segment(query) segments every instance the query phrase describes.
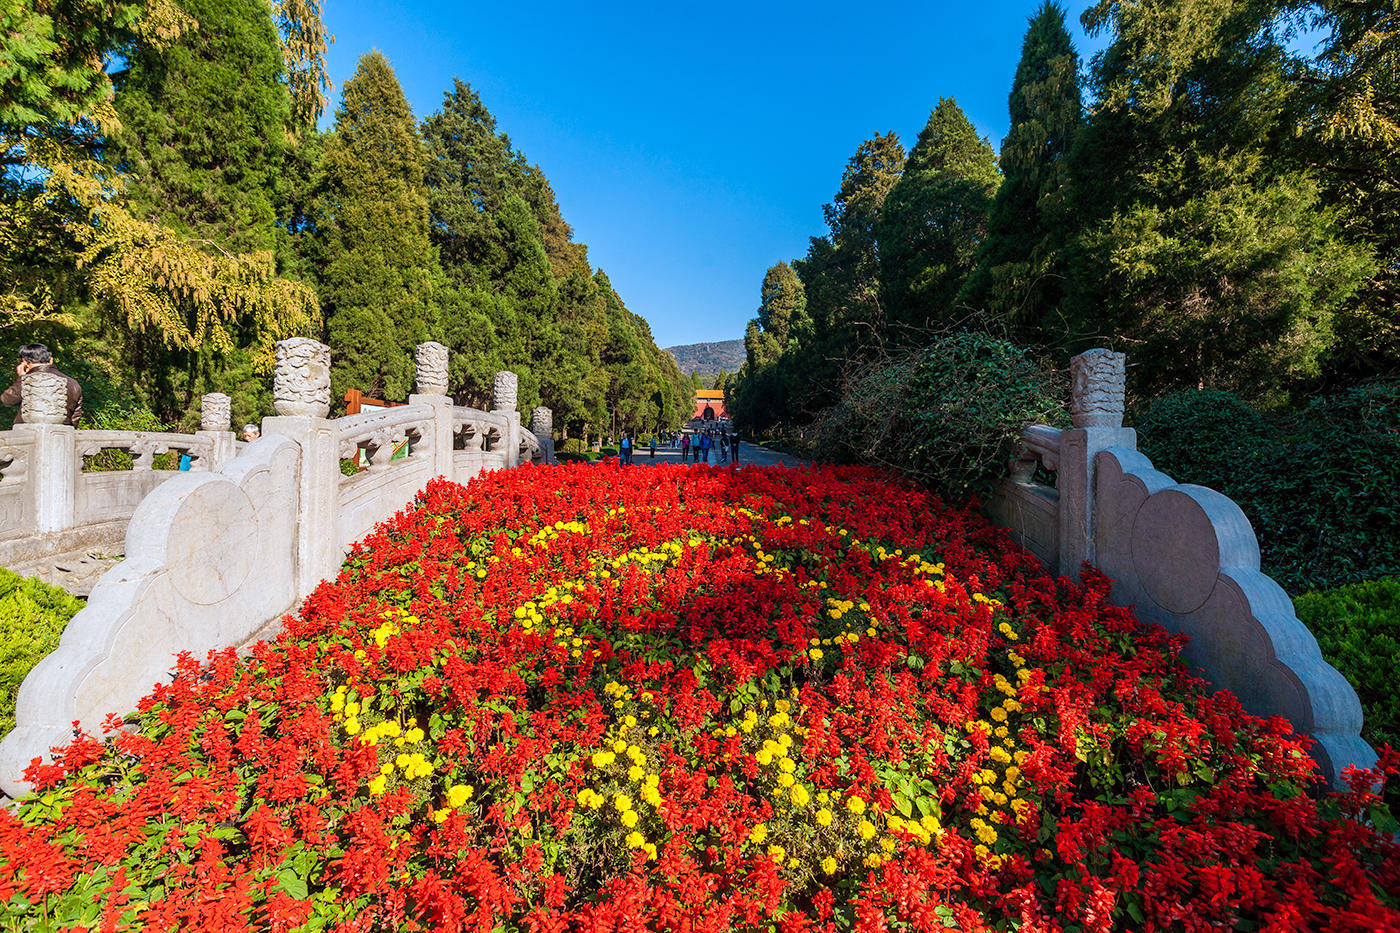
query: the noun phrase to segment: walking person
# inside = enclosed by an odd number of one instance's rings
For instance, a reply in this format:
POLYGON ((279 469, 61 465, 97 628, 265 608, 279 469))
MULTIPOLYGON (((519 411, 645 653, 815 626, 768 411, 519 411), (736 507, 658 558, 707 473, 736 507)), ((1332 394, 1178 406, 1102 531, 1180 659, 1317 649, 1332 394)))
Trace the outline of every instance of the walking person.
POLYGON ((653 434, 650 439, 649 447, 650 459, 654 461, 656 455, 657 439, 655 435, 653 434))
POLYGON ((680 440, 681 458, 681 463, 687 463, 688 461, 691 442, 691 436, 687 433, 682 435, 680 440))
POLYGON ((713 443, 710 434, 707 432, 701 435, 700 444, 700 450, 701 462, 708 464, 710 451, 712 449, 713 443))
POLYGON ((737 431, 730 436, 732 454, 731 455, 732 462, 737 466, 739 463, 740 439, 737 431))
POLYGON ((632 442, 627 432, 624 431, 621 438, 619 448, 619 460, 620 464, 629 464, 633 461, 631 457, 632 451, 632 442))

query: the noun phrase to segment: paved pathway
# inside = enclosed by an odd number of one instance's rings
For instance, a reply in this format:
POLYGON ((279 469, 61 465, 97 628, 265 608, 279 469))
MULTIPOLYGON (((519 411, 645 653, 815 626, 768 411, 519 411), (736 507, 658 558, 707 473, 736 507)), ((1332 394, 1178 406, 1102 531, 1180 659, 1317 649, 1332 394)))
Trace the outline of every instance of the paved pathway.
MULTIPOLYGON (((767 466, 772 465, 797 466, 807 462, 800 458, 770 450, 752 443, 741 441, 740 448, 740 466, 751 465, 767 466)), ((681 464, 681 455, 679 449, 658 446, 653 460, 647 447, 639 447, 634 455, 634 465, 640 466, 664 463, 681 464)), ((712 466, 717 463, 715 452, 711 451, 710 462, 712 466)))

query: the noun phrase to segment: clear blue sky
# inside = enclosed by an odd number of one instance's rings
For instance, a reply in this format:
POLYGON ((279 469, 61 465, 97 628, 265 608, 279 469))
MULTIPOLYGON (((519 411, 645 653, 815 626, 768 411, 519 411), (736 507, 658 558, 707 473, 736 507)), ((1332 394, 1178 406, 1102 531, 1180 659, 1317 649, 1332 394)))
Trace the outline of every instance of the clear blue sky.
MULTIPOLYGON (((758 306, 761 280, 769 265, 805 255, 809 237, 825 233, 820 207, 835 195, 846 161, 865 138, 894 129, 908 148, 941 96, 954 97, 996 149, 1007 130, 1007 97, 1027 22, 1040 0, 986 0, 982 2, 792 3, 719 2, 701 5, 555 2, 472 4, 327 0, 324 20, 336 39, 329 56, 333 104, 362 54, 375 47, 388 57, 419 120, 438 109, 455 76, 471 83, 516 146, 551 180, 564 216, 630 309, 648 319, 659 346, 740 338, 758 306)), ((1082 57, 1103 43, 1085 40, 1077 20, 1088 0, 1067 3, 1069 24, 1082 57)))

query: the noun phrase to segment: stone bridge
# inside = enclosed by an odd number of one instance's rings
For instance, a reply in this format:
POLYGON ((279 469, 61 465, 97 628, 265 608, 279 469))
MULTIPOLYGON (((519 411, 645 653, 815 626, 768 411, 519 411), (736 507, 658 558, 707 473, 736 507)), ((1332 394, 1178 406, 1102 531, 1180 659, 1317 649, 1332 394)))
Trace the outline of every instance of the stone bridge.
POLYGON ((263 420, 263 437, 244 445, 230 431, 228 397, 216 394, 204 396, 200 430, 193 435, 79 430, 64 424, 63 394, 52 394, 53 373, 32 373, 24 378, 23 424, 0 434, 0 565, 23 569, 93 549, 125 553, 94 585, 86 607, 68 624, 57 649, 34 668, 18 691, 15 728, 0 743, 0 789, 15 797, 27 790, 21 776, 29 761, 72 739, 74 722, 96 734, 108 713, 132 710, 154 684, 166 678, 177 652, 204 653, 266 635, 320 583, 336 576, 347 548, 405 505, 436 475, 464 483, 482 471, 553 459, 550 410, 538 407, 527 430, 516 409, 516 375, 497 373, 490 412, 456 406, 446 393, 448 353, 439 343, 420 344, 416 352, 418 390, 405 405, 330 420, 330 350, 312 339, 298 338, 278 343, 274 387, 275 416, 263 420), (85 458, 111 448, 132 456, 130 471, 85 471, 85 458), (154 457, 172 450, 192 457, 189 472, 152 469, 154 457), (355 475, 342 475, 341 463, 359 450, 369 465, 355 475), (407 438, 408 456, 391 461, 391 451, 407 438))
MULTIPOLYGON (((434 343, 417 348, 418 391, 406 405, 329 420, 329 349, 310 339, 279 343, 274 386, 276 417, 265 419, 263 438, 241 446, 230 433, 227 397, 205 396, 201 430, 193 435, 77 431, 62 424, 64 395, 42 372, 24 377, 24 424, 0 435, 0 564, 13 566, 125 536, 125 558, 100 578, 85 609, 67 626, 58 649, 34 668, 19 692, 15 728, 0 744, 0 788, 14 797, 27 789, 20 776, 30 760, 71 739, 73 722, 95 733, 107 713, 129 710, 170 671, 172 655, 242 644, 267 633, 323 579, 335 577, 347 547, 402 507, 435 475, 463 482, 483 471, 552 458, 550 412, 536 408, 529 431, 520 425, 514 374, 498 373, 490 412, 458 407, 447 397, 447 350, 434 343), (134 468, 123 473, 86 473, 83 457, 114 446, 134 456, 134 468), (151 470, 155 453, 182 450, 195 459, 189 473, 151 470), (367 453, 368 469, 342 476, 340 462, 367 453), (409 456, 391 461, 391 450, 407 437, 409 456)), ((1237 504, 1213 490, 1172 481, 1136 450, 1136 432, 1123 426, 1124 356, 1096 349, 1072 361, 1072 428, 1027 427, 1008 479, 989 505, 992 518, 1061 575, 1075 577, 1087 561, 1112 579, 1111 601, 1134 606, 1140 619, 1192 636, 1183 657, 1216 687, 1230 689, 1256 716, 1283 716, 1314 741, 1313 755, 1328 781, 1340 788, 1346 766, 1372 767, 1377 755, 1360 737, 1361 708, 1353 688, 1324 659, 1280 586, 1260 571, 1257 538, 1237 504), (1054 487, 1033 482, 1037 465, 1056 473, 1054 487)))

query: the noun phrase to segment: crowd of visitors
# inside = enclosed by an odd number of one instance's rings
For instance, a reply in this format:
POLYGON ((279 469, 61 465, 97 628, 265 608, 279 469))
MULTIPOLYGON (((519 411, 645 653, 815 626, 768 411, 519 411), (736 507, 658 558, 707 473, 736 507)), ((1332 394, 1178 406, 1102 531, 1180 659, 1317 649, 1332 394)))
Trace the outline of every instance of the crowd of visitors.
MULTIPOLYGON (((713 463, 717 465, 736 464, 740 463, 740 439, 738 433, 717 428, 707 428, 693 431, 661 432, 650 435, 646 440, 650 459, 655 460, 658 446, 679 450, 681 463, 713 463)), ((625 465, 635 463, 634 455, 638 440, 624 431, 619 441, 618 450, 619 463, 625 465)))

